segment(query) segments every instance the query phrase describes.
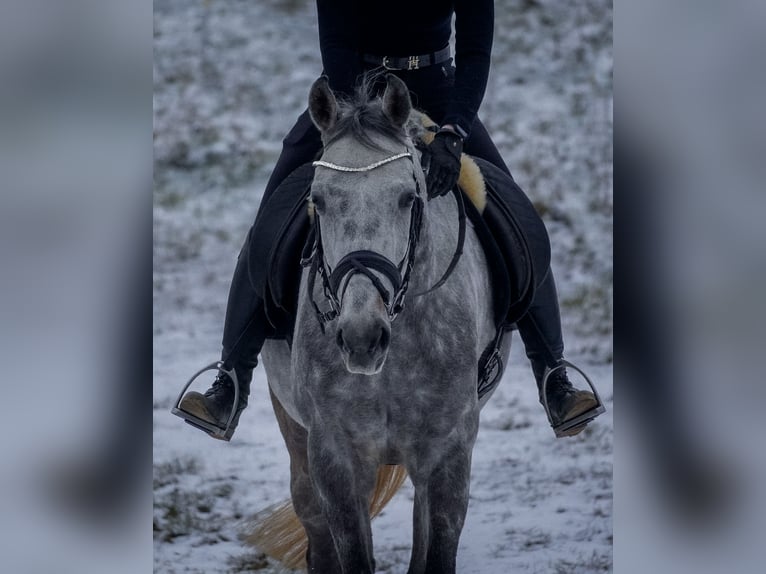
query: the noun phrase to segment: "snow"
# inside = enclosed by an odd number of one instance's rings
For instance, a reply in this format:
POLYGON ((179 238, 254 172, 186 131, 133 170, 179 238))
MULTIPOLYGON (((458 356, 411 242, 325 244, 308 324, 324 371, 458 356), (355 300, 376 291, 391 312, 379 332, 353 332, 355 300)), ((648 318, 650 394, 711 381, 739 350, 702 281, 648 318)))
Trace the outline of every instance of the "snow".
MULTIPOLYGON (((279 571, 239 539, 256 512, 288 497, 289 463, 271 408, 263 368, 256 369, 250 403, 232 443, 215 442, 169 413, 170 406, 189 374, 218 357, 228 286, 239 250, 284 137, 305 104, 309 86, 320 71, 314 2, 304 0, 201 2, 155 1, 155 40, 154 395, 155 571, 165 573, 279 571)), ((537 401, 535 385, 519 338, 515 336, 511 362, 503 381, 484 411, 474 455, 470 506, 458 553, 459 573, 549 572, 603 572, 612 570, 612 377, 611 4, 606 1, 497 1, 493 69, 481 115, 518 181, 540 210, 551 233, 568 357, 587 369, 605 400, 608 410, 577 438, 556 440, 537 401)), ((411 539, 412 487, 407 484, 373 525, 378 571, 395 573, 406 571, 411 539)))

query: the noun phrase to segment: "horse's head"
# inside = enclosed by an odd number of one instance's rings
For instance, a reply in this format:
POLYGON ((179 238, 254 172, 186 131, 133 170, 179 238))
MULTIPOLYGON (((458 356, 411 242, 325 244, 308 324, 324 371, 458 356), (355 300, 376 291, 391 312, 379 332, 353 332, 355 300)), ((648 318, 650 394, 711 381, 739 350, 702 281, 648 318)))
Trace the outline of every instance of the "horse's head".
POLYGON ((388 76, 385 91, 380 98, 359 98, 354 103, 338 102, 324 77, 317 80, 310 91, 309 110, 313 121, 322 134, 325 149, 317 165, 311 191, 318 237, 313 270, 322 277, 332 310, 323 320, 330 320, 337 316, 336 339, 349 372, 371 375, 380 372, 387 356, 391 333, 391 323, 400 310, 409 279, 419 232, 425 187, 421 168, 413 144, 404 131, 412 108, 408 92, 403 82, 394 76, 388 76))

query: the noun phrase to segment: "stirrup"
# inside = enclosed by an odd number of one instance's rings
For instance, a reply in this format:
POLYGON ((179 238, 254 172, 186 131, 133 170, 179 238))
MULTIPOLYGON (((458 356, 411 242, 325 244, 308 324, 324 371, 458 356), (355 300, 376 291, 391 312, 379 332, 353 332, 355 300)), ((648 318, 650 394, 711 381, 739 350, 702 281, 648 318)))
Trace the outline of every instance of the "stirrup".
POLYGON ((234 369, 227 369, 222 361, 217 361, 201 369, 192 376, 182 389, 177 398, 171 410, 171 413, 181 418, 190 425, 207 433, 212 437, 221 440, 229 441, 233 434, 232 422, 233 422, 239 402, 239 386, 237 376, 234 369), (234 401, 225 427, 202 419, 191 413, 180 408, 180 404, 186 392, 191 385, 198 377, 204 373, 212 370, 221 371, 229 377, 234 384, 234 401))
POLYGON ((595 386, 591 380, 584 371, 572 363, 562 358, 557 365, 551 369, 546 367, 541 384, 542 402, 550 424, 557 438, 563 437, 572 435, 568 432, 578 427, 583 426, 605 412, 605 407, 595 386), (548 405, 547 396, 547 385, 550 375, 556 371, 565 367, 573 369, 583 377, 590 387, 596 400, 596 405, 592 408, 578 415, 571 419, 560 422, 557 426, 553 423, 548 405))

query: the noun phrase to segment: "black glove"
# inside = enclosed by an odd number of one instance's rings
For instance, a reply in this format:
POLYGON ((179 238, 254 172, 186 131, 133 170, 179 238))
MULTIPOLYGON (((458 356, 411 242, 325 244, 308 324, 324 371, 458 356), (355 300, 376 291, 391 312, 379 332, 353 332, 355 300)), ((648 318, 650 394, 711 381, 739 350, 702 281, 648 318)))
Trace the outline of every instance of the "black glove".
POLYGON ((457 133, 447 130, 441 130, 435 136, 432 142, 427 149, 430 158, 430 163, 426 183, 429 198, 441 196, 451 191, 456 184, 460 173, 460 161, 463 145, 463 140, 457 133))

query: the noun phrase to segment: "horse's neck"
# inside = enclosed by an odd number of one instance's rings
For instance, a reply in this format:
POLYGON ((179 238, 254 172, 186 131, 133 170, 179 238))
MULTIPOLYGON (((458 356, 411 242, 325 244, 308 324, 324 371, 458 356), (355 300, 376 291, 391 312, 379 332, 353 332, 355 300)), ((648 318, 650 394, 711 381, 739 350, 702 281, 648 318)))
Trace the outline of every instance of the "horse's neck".
POLYGON ((417 254, 412 275, 412 288, 417 292, 422 292, 433 286, 442 276, 448 267, 456 248, 458 231, 458 215, 454 200, 451 195, 429 201, 424 210, 424 214, 417 254))

